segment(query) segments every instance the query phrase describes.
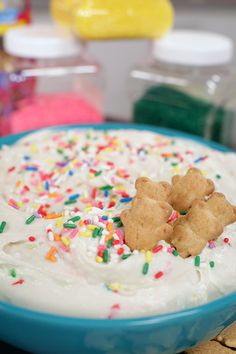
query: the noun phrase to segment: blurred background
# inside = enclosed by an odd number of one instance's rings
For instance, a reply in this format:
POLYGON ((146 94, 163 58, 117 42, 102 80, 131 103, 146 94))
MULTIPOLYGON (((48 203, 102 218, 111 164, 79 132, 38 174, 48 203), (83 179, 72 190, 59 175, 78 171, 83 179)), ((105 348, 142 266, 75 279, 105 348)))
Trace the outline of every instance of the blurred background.
POLYGON ((0 25, 7 22, 14 9, 27 9, 26 21, 39 26, 34 32, 30 25, 29 32, 20 32, 21 26, 13 31, 3 30, 1 66, 2 70, 0 90, 1 135, 49 125, 69 123, 99 123, 105 120, 127 122, 147 123, 181 130, 206 137, 232 147, 236 148, 235 99, 235 64, 234 47, 236 40, 236 0, 181 0, 146 0, 83 1, 69 0, 51 0, 13 1, 1 0, 0 5, 0 25), (55 33, 47 26, 57 25, 59 39, 55 40, 55 33), (69 35, 61 32, 67 28, 69 35))

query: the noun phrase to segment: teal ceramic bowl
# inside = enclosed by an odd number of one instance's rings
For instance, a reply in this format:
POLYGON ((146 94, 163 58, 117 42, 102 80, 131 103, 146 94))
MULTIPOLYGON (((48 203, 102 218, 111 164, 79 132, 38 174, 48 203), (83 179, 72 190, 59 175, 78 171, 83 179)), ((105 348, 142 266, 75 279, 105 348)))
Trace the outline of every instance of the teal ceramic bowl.
MULTIPOLYGON (((0 302, 0 340, 4 341, 18 347, 33 353, 48 354, 158 354, 169 354, 178 353, 203 341, 211 339, 217 335, 220 331, 236 320, 236 292, 202 306, 175 313, 144 318, 113 320, 102 320, 64 317, 32 311, 9 304, 0 302)), ((221 151, 227 151, 227 148, 200 138, 165 129, 158 129, 153 127, 140 125, 118 125, 107 124, 92 127, 96 129, 121 129, 133 128, 141 130, 150 130, 174 137, 178 136, 194 140, 221 151)), ((0 144, 12 144, 27 133, 16 135, 0 139, 0 144)), ((56 129, 67 129, 70 127, 60 127, 56 129)))

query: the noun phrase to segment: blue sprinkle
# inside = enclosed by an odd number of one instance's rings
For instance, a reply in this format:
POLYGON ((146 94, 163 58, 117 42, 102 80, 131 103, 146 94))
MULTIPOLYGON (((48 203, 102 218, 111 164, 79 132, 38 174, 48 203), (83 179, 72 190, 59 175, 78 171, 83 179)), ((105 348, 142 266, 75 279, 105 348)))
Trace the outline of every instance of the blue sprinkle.
POLYGON ((24 158, 24 160, 30 160, 31 158, 32 157, 26 155, 22 158, 24 158))
POLYGON ((80 196, 80 194, 73 194, 75 195, 71 195, 69 198, 69 200, 74 200, 79 198, 80 196))
POLYGON ((48 191, 49 191, 49 188, 50 186, 48 181, 45 181, 44 186, 45 190, 48 191))
POLYGON ((104 215, 103 217, 102 215, 102 220, 108 220, 108 217, 104 215))
POLYGON ((27 171, 38 171, 38 168, 33 166, 28 166, 24 169, 27 171))
POLYGON ((132 201, 133 198, 131 197, 126 197, 128 198, 123 198, 119 200, 121 201, 119 202, 124 203, 132 201))
POLYGON ((73 170, 69 170, 68 174, 70 175, 68 176, 73 176, 74 175, 74 171, 73 170))
POLYGON ((104 197, 108 197, 109 195, 109 190, 105 190, 104 193, 104 197))

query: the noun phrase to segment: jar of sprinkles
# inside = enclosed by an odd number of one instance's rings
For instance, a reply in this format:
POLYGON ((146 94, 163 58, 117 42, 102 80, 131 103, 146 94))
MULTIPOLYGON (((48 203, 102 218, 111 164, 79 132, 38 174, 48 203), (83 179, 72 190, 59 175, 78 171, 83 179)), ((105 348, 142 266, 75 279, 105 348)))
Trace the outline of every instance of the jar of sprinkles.
POLYGON ((235 95, 235 89, 233 80, 231 63, 233 56, 233 42, 229 38, 217 34, 199 31, 175 30, 162 39, 153 42, 151 59, 144 63, 136 65, 131 72, 131 92, 133 103, 133 118, 136 123, 147 123, 170 128, 201 136, 232 146, 236 145, 232 133, 236 115, 236 102, 232 99, 235 95))
POLYGON ((9 121, 9 131, 15 133, 20 131, 55 125, 65 124, 90 123, 99 123, 103 121, 102 108, 102 72, 99 64, 87 54, 84 46, 67 31, 53 26, 39 26, 34 25, 26 28, 19 28, 11 30, 4 35, 4 48, 6 52, 12 56, 13 65, 14 69, 9 73, 11 104, 12 102, 12 112, 9 121))

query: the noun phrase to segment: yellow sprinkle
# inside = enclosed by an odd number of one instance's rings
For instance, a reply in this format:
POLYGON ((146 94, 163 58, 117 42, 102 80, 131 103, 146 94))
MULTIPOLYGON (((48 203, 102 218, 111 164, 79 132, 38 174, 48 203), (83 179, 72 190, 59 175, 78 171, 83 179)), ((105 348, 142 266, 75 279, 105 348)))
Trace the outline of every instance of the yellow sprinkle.
POLYGON ((89 230, 93 230, 98 226, 94 225, 88 225, 87 228, 89 230))
POLYGON ((103 263, 103 258, 98 256, 96 258, 96 262, 99 263, 103 263))
POLYGON ((145 255, 145 259, 147 263, 150 263, 152 261, 153 257, 153 255, 151 251, 146 251, 145 255))
POLYGON ((201 171, 202 175, 205 176, 207 175, 207 171, 201 171))
POLYGON ((108 286, 113 292, 117 292, 121 290, 121 285, 118 283, 110 283, 112 284, 108 284, 108 286))
POLYGON ((114 150, 110 148, 105 148, 103 151, 107 153, 112 152, 114 150))
POLYGON ((23 205, 22 202, 18 201, 17 204, 18 207, 21 208, 22 208, 23 205))
POLYGON ((175 172, 175 173, 179 173, 180 172, 180 168, 177 164, 177 166, 174 166, 173 168, 175 172))
POLYGON ((91 211, 92 207, 91 206, 87 206, 84 210, 86 212, 87 212, 91 211))
POLYGON ((91 237, 91 231, 83 231, 85 232, 80 232, 80 236, 85 237, 91 237))
POLYGON ((62 228, 63 224, 63 219, 61 218, 60 217, 57 221, 57 228, 62 228))
POLYGON ((47 163, 52 164, 53 162, 53 160, 51 158, 47 160, 47 163))
POLYGON ((66 246, 69 246, 70 245, 70 241, 67 237, 63 236, 61 238, 62 243, 66 246))
POLYGON ((89 179, 93 179, 95 177, 94 174, 90 173, 89 174, 89 179))
POLYGON ((38 148, 37 145, 34 144, 33 143, 30 147, 32 153, 37 153, 38 152, 38 148))

